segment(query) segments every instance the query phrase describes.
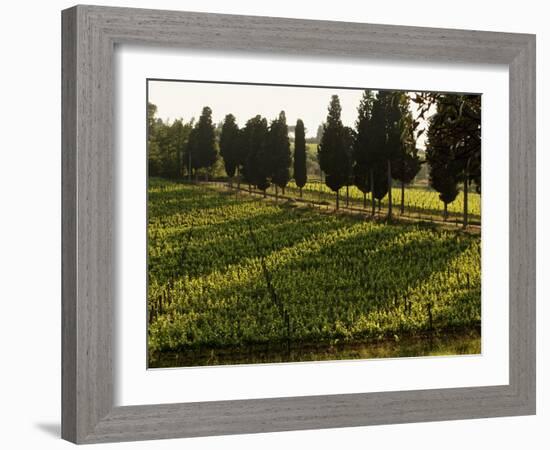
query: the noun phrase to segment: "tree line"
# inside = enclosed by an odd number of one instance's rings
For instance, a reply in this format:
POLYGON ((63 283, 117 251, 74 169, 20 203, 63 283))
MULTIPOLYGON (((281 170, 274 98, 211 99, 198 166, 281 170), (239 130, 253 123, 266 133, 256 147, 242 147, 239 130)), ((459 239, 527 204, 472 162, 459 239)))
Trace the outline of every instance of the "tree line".
MULTIPOLYGON (((405 186, 413 182, 423 163, 428 165, 430 186, 435 189, 444 205, 444 217, 447 218, 447 205, 455 200, 462 188, 464 199, 463 225, 468 225, 467 204, 468 191, 473 183, 477 192, 481 192, 481 99, 479 95, 470 95, 435 93, 417 93, 412 96, 400 91, 373 91, 365 90, 357 110, 358 115, 354 128, 342 125, 341 107, 338 95, 331 96, 325 123, 317 130, 317 156, 326 184, 336 195, 336 209, 340 207, 340 190, 345 187, 348 195, 350 185, 356 186, 363 194, 364 209, 367 207, 367 193, 371 198, 372 215, 381 207, 381 200, 388 195, 388 217, 392 218, 393 210, 392 188, 397 182, 401 188, 400 211, 404 212, 405 186), (425 160, 421 159, 416 141, 423 133, 427 134, 425 160)), ((259 115, 251 118, 240 129, 233 114, 227 114, 219 126, 213 125, 211 108, 205 106, 197 122, 176 120, 170 126, 155 118, 156 106, 148 104, 148 169, 150 175, 177 178, 186 175, 190 181, 202 172, 206 177, 221 158, 230 183, 242 181, 264 192, 273 184, 277 197, 279 188, 284 191, 292 176, 301 193, 307 182, 305 125, 300 119, 290 128, 294 133, 294 151, 292 156, 289 129, 284 111, 270 121, 259 115)))

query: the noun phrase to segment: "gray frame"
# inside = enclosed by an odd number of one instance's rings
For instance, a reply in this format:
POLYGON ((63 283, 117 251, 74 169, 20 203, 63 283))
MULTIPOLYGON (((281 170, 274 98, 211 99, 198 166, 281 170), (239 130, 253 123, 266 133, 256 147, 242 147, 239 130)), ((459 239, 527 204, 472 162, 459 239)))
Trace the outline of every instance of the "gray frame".
POLYGON ((76 6, 62 12, 62 393, 62 438, 78 443, 87 443, 261 432, 535 414, 535 35, 227 15, 89 6, 76 6), (372 57, 426 61, 504 64, 509 66, 510 96, 510 342, 510 379, 508 385, 482 387, 208 402, 114 407, 112 362, 114 273, 112 254, 113 234, 113 46, 120 43, 134 43, 205 50, 250 51, 272 54, 313 55, 334 58, 361 58, 372 57))

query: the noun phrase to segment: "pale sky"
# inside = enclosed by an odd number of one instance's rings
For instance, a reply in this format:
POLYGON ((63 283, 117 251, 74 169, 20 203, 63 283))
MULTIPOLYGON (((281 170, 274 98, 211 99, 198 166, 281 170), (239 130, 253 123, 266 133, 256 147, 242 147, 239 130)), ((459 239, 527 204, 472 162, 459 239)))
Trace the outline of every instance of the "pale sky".
MULTIPOLYGON (((354 127, 357 116, 357 111, 364 89, 347 89, 271 86, 170 81, 149 81, 149 101, 157 106, 157 116, 164 121, 178 119, 188 122, 193 117, 198 120, 203 107, 208 105, 212 110, 214 124, 222 122, 226 114, 232 113, 236 118, 239 127, 244 126, 247 120, 258 114, 270 120, 276 119, 281 110, 285 111, 288 125, 295 125, 299 117, 304 122, 307 137, 314 137, 320 124, 326 120, 329 103, 332 95, 339 95, 342 111, 341 119, 345 126, 354 127)), ((424 148, 423 136, 417 143, 418 148, 424 148)))

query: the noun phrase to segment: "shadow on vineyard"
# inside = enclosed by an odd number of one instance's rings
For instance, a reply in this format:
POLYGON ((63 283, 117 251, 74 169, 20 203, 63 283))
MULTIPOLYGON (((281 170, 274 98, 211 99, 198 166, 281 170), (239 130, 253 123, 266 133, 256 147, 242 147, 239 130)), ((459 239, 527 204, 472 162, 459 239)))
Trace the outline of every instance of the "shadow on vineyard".
POLYGON ((152 178, 149 190, 148 265, 149 366, 229 364, 402 356, 480 353, 480 235, 440 229, 432 225, 406 224, 388 225, 365 221, 363 217, 319 212, 312 208, 296 208, 248 196, 233 195, 202 185, 183 184, 152 178))
MULTIPOLYGON (((407 200, 404 207, 403 213, 399 212, 392 217, 395 220, 441 224, 456 228, 462 227, 462 212, 458 212, 462 207, 461 202, 456 201, 451 204, 447 219, 444 219, 437 193, 427 188, 407 188, 407 195, 412 198, 407 200)), ((314 187, 304 187, 300 197, 299 190, 290 184, 285 188, 285 195, 279 194, 277 197, 279 202, 290 202, 303 205, 308 205, 334 211, 336 194, 323 188, 319 183, 312 183, 314 187)), ((371 215, 372 200, 368 197, 365 202, 358 196, 357 189, 350 189, 349 202, 345 196, 339 208, 339 212, 355 213, 371 215)), ((481 223, 481 198, 479 194, 470 193, 471 203, 469 218, 469 231, 479 230, 481 223)), ((274 189, 272 187, 265 190, 265 192, 241 187, 239 191, 242 196, 249 195, 265 197, 275 199, 274 189)), ((382 200, 380 210, 376 205, 375 212, 375 218, 386 218, 388 213, 387 200, 382 200)), ((227 195, 227 183, 204 183, 220 187, 227 195)), ((234 185, 229 189, 238 190, 234 185)), ((395 197, 400 201, 400 194, 395 197)))
POLYGON ((243 347, 200 349, 189 349, 177 352, 156 352, 151 355, 149 368, 157 368, 246 364, 296 362, 389 358, 416 357, 454 355, 469 355, 481 353, 481 342, 479 329, 465 332, 451 332, 444 335, 422 336, 409 336, 401 339, 389 338, 358 343, 339 343, 335 344, 319 342, 313 344, 303 343, 298 346, 291 346, 289 351, 286 345, 272 345, 268 343, 243 347))
MULTIPOLYGON (((166 231, 171 227, 165 228, 162 237, 165 248, 161 254, 154 252, 149 261, 151 271, 157 271, 156 275, 166 279, 175 275, 204 276, 213 271, 221 269, 229 264, 242 262, 246 258, 254 258, 260 256, 265 256, 263 251, 259 254, 257 248, 246 240, 248 235, 247 224, 249 219, 253 218, 256 223, 262 223, 262 228, 258 232, 272 235, 289 236, 291 231, 295 231, 292 238, 296 239, 310 237, 325 219, 321 215, 310 216, 306 213, 290 214, 284 206, 271 208, 262 213, 250 213, 250 215, 204 225, 196 225, 192 227, 194 235, 198 237, 190 241, 186 249, 186 259, 193 262, 187 265, 184 269, 178 256, 191 228, 184 225, 180 228, 176 225, 171 233, 166 231), (246 233, 238 237, 246 242, 234 243, 235 237, 234 233, 239 231, 246 233), (217 258, 212 258, 210 249, 217 248, 217 258), (220 234, 215 231, 222 226, 226 232, 220 234)), ((265 250, 275 251, 288 244, 283 238, 266 244, 265 250)), ((332 223, 326 230, 346 226, 345 221, 341 223, 332 223)), ((216 213, 216 207, 206 208, 202 212, 207 214, 216 213)), ((229 202, 222 207, 231 207, 229 202)), ((193 212, 197 213, 199 209, 193 208, 193 212)))

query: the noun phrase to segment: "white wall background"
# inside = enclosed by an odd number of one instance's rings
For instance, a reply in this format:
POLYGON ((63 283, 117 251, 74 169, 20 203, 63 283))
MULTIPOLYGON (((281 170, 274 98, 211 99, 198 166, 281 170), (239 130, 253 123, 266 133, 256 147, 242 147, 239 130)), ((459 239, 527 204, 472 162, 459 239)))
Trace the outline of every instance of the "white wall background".
MULTIPOLYGON (((2 427, 0 441, 2 448, 69 448, 70 444, 60 440, 60 213, 60 10, 73 5, 71 1, 57 0, 42 2, 4 2, 0 18, 1 65, 0 70, 0 294, 0 411, 2 427)), ((548 207, 543 209, 544 196, 548 197, 549 183, 543 180, 543 168, 550 169, 542 151, 548 141, 548 114, 543 108, 550 103, 548 66, 550 34, 544 2, 535 0, 487 2, 464 0, 457 2, 392 0, 372 2, 341 0, 337 2, 291 1, 262 2, 249 0, 125 1, 98 2, 105 5, 155 8, 410 25, 537 33, 537 50, 538 230, 549 227, 548 207)), ((550 249, 543 233, 538 233, 538 416, 279 433, 118 444, 117 448, 138 448, 239 449, 300 448, 332 449, 340 447, 429 449, 543 448, 547 445, 550 401, 546 370, 550 356, 547 350, 549 311, 542 302, 548 291, 548 279, 544 280, 546 261, 550 249)))

